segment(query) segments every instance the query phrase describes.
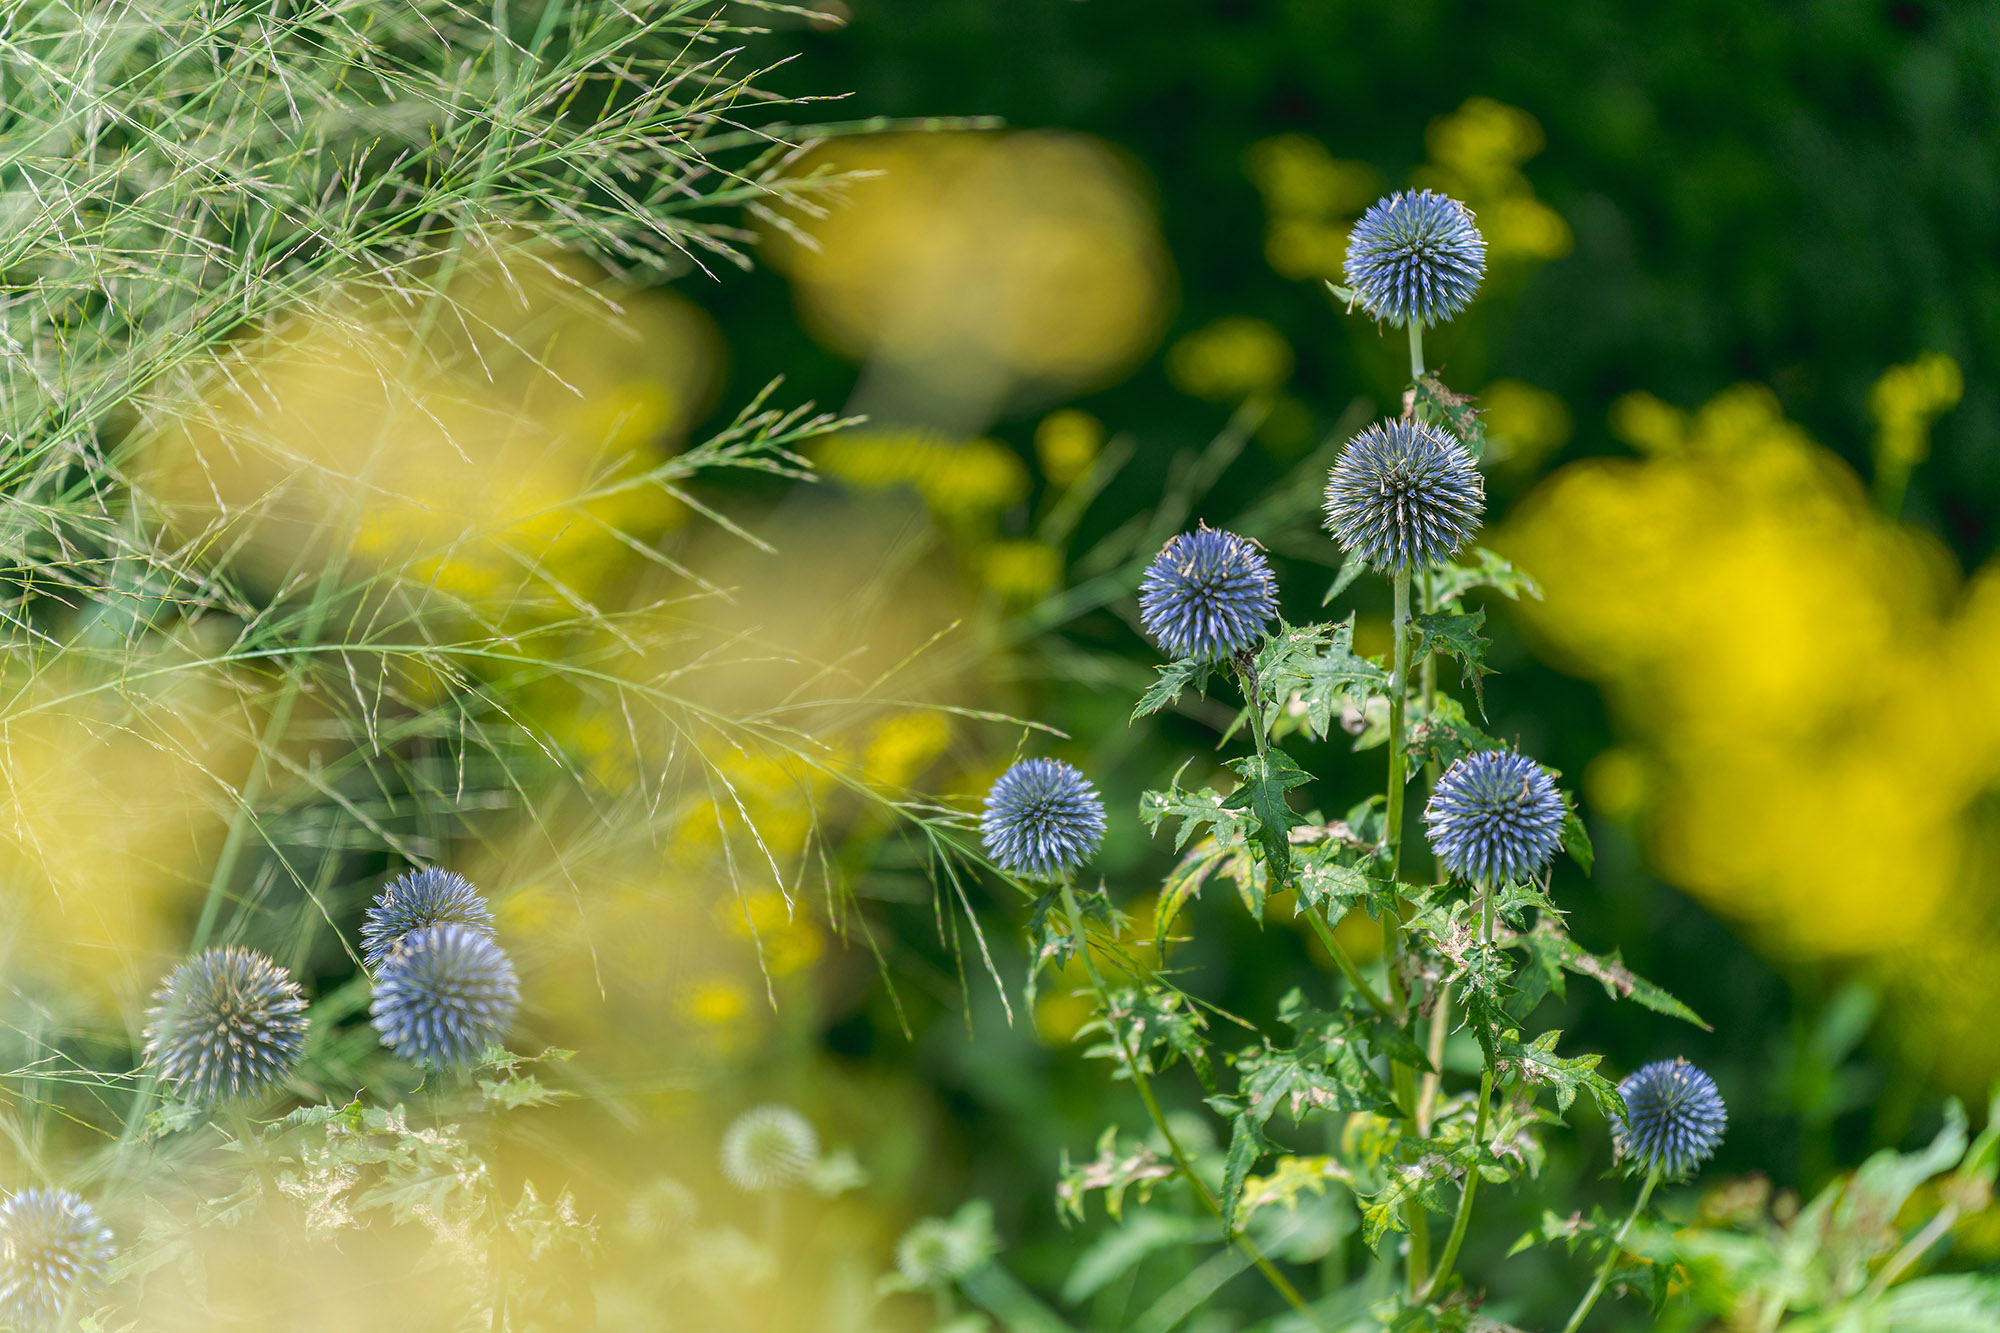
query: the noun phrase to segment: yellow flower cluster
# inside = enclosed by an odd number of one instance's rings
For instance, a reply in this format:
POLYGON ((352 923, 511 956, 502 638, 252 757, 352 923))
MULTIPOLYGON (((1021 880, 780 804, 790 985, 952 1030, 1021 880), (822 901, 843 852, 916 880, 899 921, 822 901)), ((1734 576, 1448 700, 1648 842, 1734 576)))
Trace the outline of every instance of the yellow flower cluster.
POLYGON ((846 355, 891 363, 949 390, 995 378, 1062 394, 1120 377, 1152 348, 1163 320, 1170 267, 1164 244, 1132 167, 1109 146, 1085 136, 1051 131, 995 135, 943 133, 842 140, 813 154, 800 169, 846 172, 851 178, 825 216, 773 234, 772 260, 792 277, 802 317, 815 336, 846 355))
POLYGON ((1639 393, 1617 403, 1610 424, 1640 457, 1586 460, 1561 469, 1519 507, 1496 543, 1542 582, 1547 598, 1520 611, 1557 664, 1601 683, 1628 744, 1597 760, 1585 774, 1585 800, 1603 815, 1643 818, 1653 861, 1664 875, 1787 956, 1867 958, 1904 989, 1950 1000, 1924 1017, 1979 1039, 1955 1042, 1956 1073, 1983 1080, 2000 1062, 1989 1035, 2000 1011, 1990 979, 2000 961, 2000 942, 1971 927, 2000 903, 2000 877, 1975 802, 2000 776, 2000 694, 1992 689, 1991 663, 2000 652, 2000 569, 1987 569, 1962 590, 1950 558, 1931 537, 1878 518, 1853 471, 1785 418, 1769 390, 1748 384, 1727 390, 1691 414, 1639 393))
POLYGON ((903 485, 915 489, 936 516, 947 523, 959 523, 1010 508, 1025 499, 1031 486, 1028 471, 1020 456, 1006 445, 992 439, 952 440, 928 431, 861 428, 846 431, 819 446, 814 459, 825 474, 857 488, 878 490, 903 485))
POLYGON ((1877 428, 1875 447, 1878 465, 1913 466, 1928 457, 1930 428, 1937 418, 1958 404, 1965 388, 1962 371, 1954 360, 1940 353, 1926 352, 1913 363, 1891 367, 1874 385, 1869 397, 1869 407, 1877 428))
POLYGON ((1574 238, 1561 215, 1536 197, 1520 166, 1545 147, 1544 131, 1528 112, 1484 97, 1472 97, 1452 114, 1434 119, 1426 130, 1426 146, 1431 160, 1413 174, 1414 184, 1449 194, 1471 205, 1488 245, 1490 266, 1499 271, 1517 264, 1539 264, 1569 254, 1574 238))
MULTIPOLYGON (((1496 271, 1542 263, 1569 253, 1574 239, 1563 217, 1535 195, 1520 166, 1544 147, 1542 128, 1528 112, 1484 97, 1473 97, 1451 113, 1433 120, 1425 133, 1429 160, 1412 174, 1413 184, 1450 194, 1472 206, 1488 245, 1489 265, 1496 271)), ((1349 232, 1355 219, 1384 192, 1381 175, 1364 162, 1335 158, 1321 141, 1292 132, 1258 142, 1245 155, 1245 171, 1263 196, 1267 217, 1264 254, 1274 270, 1287 278, 1341 281, 1349 232)))
POLYGON ((1170 381, 1181 391, 1210 401, 1229 402, 1282 387, 1291 377, 1294 361, 1293 349, 1283 334, 1267 322, 1249 316, 1226 316, 1179 338, 1168 351, 1165 368, 1170 381))

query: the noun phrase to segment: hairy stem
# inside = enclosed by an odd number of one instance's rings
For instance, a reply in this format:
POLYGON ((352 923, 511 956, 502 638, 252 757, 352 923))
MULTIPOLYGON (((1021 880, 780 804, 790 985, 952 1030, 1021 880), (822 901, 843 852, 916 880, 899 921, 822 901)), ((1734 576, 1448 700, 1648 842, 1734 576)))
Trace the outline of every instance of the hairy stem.
POLYGON ((1659 1179, 1658 1170, 1649 1173, 1637 1199, 1613 1239, 1612 1244, 1590 1287, 1563 1329, 1563 1333, 1575 1333, 1604 1289, 1631 1227, 1645 1206, 1659 1179))
MULTIPOLYGON (((1135 1053, 1128 1044, 1113 1008, 1108 990, 1090 953, 1087 932, 1071 883, 1065 877, 1060 888, 1075 944, 1099 1005, 1107 1017, 1115 1043, 1156 1131, 1166 1144, 1180 1174, 1187 1180, 1207 1210, 1221 1221, 1224 1214, 1219 1200, 1197 1172, 1171 1128, 1135 1053)), ((1315 1328, 1322 1326, 1299 1292, 1246 1235, 1228 1238, 1252 1261, 1277 1293, 1315 1328)))

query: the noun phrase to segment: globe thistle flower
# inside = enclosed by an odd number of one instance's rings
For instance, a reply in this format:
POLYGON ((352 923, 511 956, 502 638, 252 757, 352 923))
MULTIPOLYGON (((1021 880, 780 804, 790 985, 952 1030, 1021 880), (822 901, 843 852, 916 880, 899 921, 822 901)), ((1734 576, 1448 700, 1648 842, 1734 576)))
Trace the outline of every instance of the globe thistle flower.
POLYGON ((0 1204, 0 1320, 17 1330, 53 1330, 94 1301, 104 1288, 108 1266, 115 1252, 112 1235, 85 1200, 66 1190, 36 1187, 19 1192, 0 1204))
POLYGON ((771 1104, 753 1108, 739 1115, 726 1130, 720 1146, 720 1163, 726 1178, 745 1192, 766 1192, 802 1182, 819 1158, 819 1140, 811 1124, 798 1112, 784 1105, 771 1104))
POLYGON ((1488 885, 1528 880, 1542 872, 1561 845, 1567 807, 1549 775, 1538 763, 1514 751, 1488 750, 1469 755, 1455 763, 1438 782, 1424 814, 1431 846, 1447 871, 1464 879, 1488 885))
POLYGON ((981 827, 984 846, 995 862, 1009 872, 1033 878, 1056 878, 1082 865, 1097 850, 1106 828, 1103 802, 1091 783, 1073 766, 1061 760, 1037 758, 1017 762, 996 781, 985 799, 981 827))
POLYGON ((386 885, 367 912, 361 934, 364 962, 371 971, 387 958, 406 935, 424 927, 447 923, 460 924, 492 938, 494 931, 493 913, 475 886, 457 873, 436 869, 412 870, 386 885))
POLYGON ((1378 201, 1363 214, 1351 231, 1344 264, 1345 275, 1357 301, 1374 317, 1397 327, 1439 325, 1466 307, 1473 299, 1485 270, 1486 246, 1469 209, 1459 201, 1429 190, 1399 192, 1378 201))
POLYGON ((1619 1159, 1630 1159, 1668 1179, 1684 1179, 1713 1155, 1722 1139, 1727 1121, 1726 1107, 1711 1077, 1683 1058, 1650 1063, 1625 1079, 1618 1088, 1627 1108, 1624 1120, 1614 1127, 1614 1145, 1619 1159))
POLYGON ((1345 552, 1379 570, 1393 574, 1429 567, 1442 561, 1460 549, 1475 532, 1484 506, 1483 480, 1470 453, 1451 433, 1421 422, 1399 419, 1370 425, 1348 443, 1331 470, 1325 492, 1325 525, 1345 552))
POLYGON ((1227 657, 1254 646, 1277 611, 1275 583, 1269 564, 1253 542, 1239 536, 1202 526, 1193 532, 1177 535, 1167 542, 1148 569, 1140 585, 1139 600, 1142 628, 1172 658, 1208 660, 1227 657))
POLYGON ((287 972, 262 954, 236 947, 215 947, 181 963, 156 993, 146 1032, 146 1056, 163 1081, 194 1102, 205 1106, 269 1091, 289 1075, 299 1062, 307 1027, 304 999, 287 972))
POLYGON ((471 1063, 488 1047, 502 1041, 511 1026, 519 1000, 518 978, 509 957, 491 937, 467 925, 447 923, 420 928, 406 936, 378 971, 369 1013, 383 1043, 405 1058, 424 1065, 443 1067, 471 1063))

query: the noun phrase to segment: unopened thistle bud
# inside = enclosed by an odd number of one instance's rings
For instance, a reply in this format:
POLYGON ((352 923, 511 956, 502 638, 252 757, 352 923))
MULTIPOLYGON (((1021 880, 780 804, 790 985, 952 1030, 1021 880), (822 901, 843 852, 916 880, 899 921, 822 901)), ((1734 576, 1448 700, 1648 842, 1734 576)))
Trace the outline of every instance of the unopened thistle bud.
POLYGON ((1225 658, 1254 646, 1277 611, 1275 582, 1269 564, 1253 542, 1239 536, 1203 526, 1193 532, 1177 535, 1166 543, 1145 574, 1139 593, 1142 628, 1164 652, 1176 659, 1210 660, 1225 658))
POLYGON ((1363 214, 1351 231, 1344 264, 1345 277, 1359 304, 1375 317, 1397 327, 1437 325, 1470 305, 1485 269, 1486 245, 1468 208, 1459 201, 1429 190, 1399 192, 1378 201, 1363 214))
POLYGON ((1714 1154, 1723 1137, 1727 1121, 1726 1107, 1711 1077, 1683 1058, 1650 1063, 1625 1079, 1618 1088, 1627 1108, 1624 1122, 1614 1127, 1614 1142, 1618 1157, 1634 1161, 1670 1180, 1688 1177, 1714 1154))
POLYGON ((984 845, 996 864, 1009 872, 1032 878, 1053 879, 1080 867, 1099 848, 1106 826, 1103 801, 1094 788, 1074 766, 1056 759, 1036 758, 1017 762, 994 784, 985 800, 981 828, 984 845))
POLYGON ((1460 549, 1477 530, 1484 505, 1483 480, 1470 453, 1451 433, 1421 422, 1399 419, 1370 425, 1348 443, 1331 470, 1325 492, 1325 525, 1345 552, 1377 570, 1392 574, 1416 571, 1440 563, 1460 549))

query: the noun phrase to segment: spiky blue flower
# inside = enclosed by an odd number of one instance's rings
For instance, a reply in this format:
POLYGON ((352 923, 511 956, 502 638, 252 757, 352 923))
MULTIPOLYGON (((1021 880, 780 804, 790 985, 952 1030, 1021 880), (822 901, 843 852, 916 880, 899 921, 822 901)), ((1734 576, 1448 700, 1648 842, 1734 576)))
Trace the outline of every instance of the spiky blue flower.
POLYGON ((1399 419, 1370 425, 1349 442, 1331 469, 1325 492, 1325 525, 1345 552, 1376 569, 1393 574, 1426 568, 1441 562, 1461 548, 1477 530, 1484 505, 1483 479, 1469 451, 1449 432, 1421 422, 1399 419))
POLYGON ((1618 1088, 1627 1108, 1624 1121, 1614 1127, 1614 1145, 1620 1160, 1629 1159, 1667 1179, 1684 1179, 1712 1156, 1722 1140, 1727 1122, 1726 1107, 1712 1079, 1683 1057, 1651 1063, 1626 1078, 1618 1088))
POLYGON ((1461 758, 1439 781, 1424 814, 1431 846, 1447 871, 1468 881, 1490 885, 1528 880, 1542 872, 1561 845, 1567 807, 1547 772, 1533 760, 1516 752, 1489 749, 1461 758))
POLYGON ((262 954, 232 946, 211 948, 181 963, 156 993, 146 1032, 146 1056, 163 1081, 194 1102, 205 1105, 264 1094, 285 1079, 298 1064, 306 1033, 305 1000, 287 972, 262 954))
POLYGON ((1268 563, 1254 543, 1237 535, 1202 526, 1193 532, 1177 535, 1167 542, 1148 569, 1140 585, 1139 600, 1142 628, 1164 652, 1177 659, 1210 660, 1227 657, 1254 646, 1277 611, 1275 580, 1268 563))
POLYGON ((772 1104, 753 1108, 738 1116, 725 1131, 720 1150, 720 1163, 726 1177, 739 1188, 752 1193, 782 1188, 803 1181, 819 1158, 819 1139, 812 1125, 799 1112, 782 1105, 772 1104))
POLYGON ((1056 759, 1036 758, 1017 762, 996 781, 985 799, 981 828, 984 845, 994 861, 1006 871, 1032 878, 1056 878, 1082 865, 1099 848, 1106 826, 1103 801, 1090 782, 1072 765, 1056 759))
POLYGON ((493 913, 475 886, 463 877, 438 868, 409 871, 386 886, 366 913, 361 938, 365 965, 372 971, 391 954, 398 943, 411 932, 432 925, 450 923, 462 925, 491 937, 494 933, 493 913))
POLYGON ((411 931, 383 963, 376 976, 369 1014, 384 1044, 411 1061, 441 1068, 472 1062, 490 1046, 502 1041, 510 1028, 520 999, 517 975, 509 957, 490 936, 464 924, 446 923, 411 931))
POLYGON ((1438 325, 1468 306, 1476 293, 1485 269, 1486 244, 1465 204, 1430 190, 1400 192, 1377 201, 1360 218, 1351 231, 1343 268, 1349 286, 1368 313, 1397 327, 1438 325))
POLYGON ((85 1200, 67 1190, 38 1187, 16 1193, 0 1205, 0 1318, 8 1327, 23 1331, 56 1329, 72 1316, 87 1310, 101 1294, 115 1249, 112 1235, 85 1200))

